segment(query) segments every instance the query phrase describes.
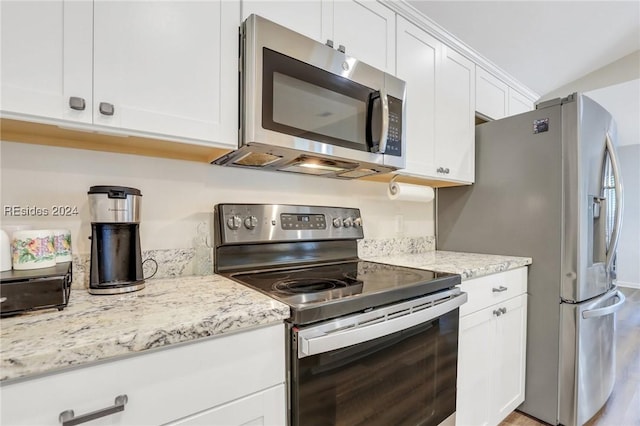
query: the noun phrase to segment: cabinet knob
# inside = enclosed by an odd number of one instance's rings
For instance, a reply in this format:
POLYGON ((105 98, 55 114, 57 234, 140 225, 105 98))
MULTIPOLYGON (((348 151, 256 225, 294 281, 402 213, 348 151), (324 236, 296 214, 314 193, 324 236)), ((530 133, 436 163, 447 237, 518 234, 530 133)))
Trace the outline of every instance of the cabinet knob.
POLYGON ((439 167, 436 171, 439 173, 447 174, 451 171, 450 170, 449 168, 439 167))
POLYGON ((498 317, 502 315, 502 313, 501 309, 497 309, 493 311, 493 315, 498 317))
POLYGON ((346 49, 344 45, 339 45, 338 50, 339 51, 343 53, 347 52, 346 51, 346 49))
POLYGON ((99 105, 99 109, 100 113, 107 116, 111 116, 114 115, 114 105, 106 102, 101 102, 99 105))
POLYGON ((333 40, 329 39, 328 38, 325 44, 330 47, 333 48, 334 46, 333 40))
POLYGON ((507 311, 505 307, 501 307, 503 308, 499 308, 499 310, 502 314, 506 314, 507 311))
POLYGON ((85 110, 86 106, 85 99, 80 97, 70 97, 69 100, 69 107, 74 110, 78 110, 80 111, 85 110))
POLYGON ((449 174, 450 170, 449 168, 445 168, 444 171, 445 174, 449 174))

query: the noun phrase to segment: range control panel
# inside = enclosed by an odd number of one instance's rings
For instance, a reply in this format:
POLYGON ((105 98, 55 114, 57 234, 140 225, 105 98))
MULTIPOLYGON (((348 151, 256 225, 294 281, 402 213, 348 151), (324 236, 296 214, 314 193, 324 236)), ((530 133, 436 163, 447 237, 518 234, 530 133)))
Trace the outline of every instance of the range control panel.
POLYGON ((308 241, 350 239, 358 239, 363 238, 363 228, 359 209, 350 208, 314 206, 261 204, 220 204, 215 206, 214 213, 214 231, 216 238, 216 244, 260 243, 290 241, 308 241))

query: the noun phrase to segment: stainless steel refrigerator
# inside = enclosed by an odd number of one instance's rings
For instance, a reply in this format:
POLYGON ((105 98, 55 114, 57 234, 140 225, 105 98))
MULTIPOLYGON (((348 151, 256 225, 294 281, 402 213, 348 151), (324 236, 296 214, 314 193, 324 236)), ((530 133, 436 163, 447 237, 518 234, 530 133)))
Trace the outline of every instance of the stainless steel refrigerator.
POLYGON ((574 94, 566 98, 542 103, 533 111, 476 126, 476 183, 472 186, 439 189, 437 199, 437 249, 533 257, 533 263, 529 268, 525 402, 518 409, 550 424, 583 425, 603 406, 610 395, 615 381, 615 313, 625 301, 615 285, 615 256, 622 218, 622 184, 615 151, 616 137, 615 121, 605 109, 586 96, 574 94))

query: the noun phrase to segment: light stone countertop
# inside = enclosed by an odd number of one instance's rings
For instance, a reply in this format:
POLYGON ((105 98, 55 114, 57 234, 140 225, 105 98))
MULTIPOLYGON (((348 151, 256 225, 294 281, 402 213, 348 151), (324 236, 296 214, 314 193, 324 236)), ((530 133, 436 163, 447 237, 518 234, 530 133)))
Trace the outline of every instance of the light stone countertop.
POLYGON ((462 281, 509 270, 532 264, 532 259, 528 257, 520 257, 497 255, 442 251, 430 251, 422 253, 406 254, 383 256, 367 256, 365 260, 430 270, 460 274, 462 281))
POLYGON ((281 322, 290 316, 289 307, 262 294, 218 275, 148 280, 144 290, 122 295, 95 296, 82 289, 72 289, 68 306, 63 311, 45 310, 0 319, 0 380, 4 381, 84 364, 113 357, 138 353, 146 350, 254 327, 281 322))
MULTIPOLYGON (((140 291, 123 295, 95 296, 82 289, 72 289, 69 304, 63 311, 46 310, 0 319, 0 381, 20 378, 125 355, 135 354, 147 350, 258 326, 281 322, 290 316, 289 307, 249 288, 218 275, 207 275, 148 280, 146 288, 140 291)), ((441 251, 428 251, 414 254, 388 254, 384 256, 361 256, 364 260, 460 274, 464 280, 500 272, 531 264, 531 258, 441 251)))

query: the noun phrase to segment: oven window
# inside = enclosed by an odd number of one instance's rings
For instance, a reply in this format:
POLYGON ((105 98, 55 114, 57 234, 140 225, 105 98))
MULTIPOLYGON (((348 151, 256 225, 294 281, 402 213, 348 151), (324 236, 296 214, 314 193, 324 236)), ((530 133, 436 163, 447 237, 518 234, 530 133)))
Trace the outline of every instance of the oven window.
POLYGON ((364 151, 369 151, 372 144, 368 139, 367 131, 369 113, 374 118, 373 129, 379 128, 380 114, 375 91, 341 76, 336 75, 268 49, 263 49, 263 85, 262 126, 267 129, 307 139, 364 151))
POLYGON ((437 425, 455 412, 459 310, 456 309, 434 320, 382 338, 321 354, 298 359, 294 352, 292 362, 292 425, 342 425, 346 426, 367 425, 437 425))

